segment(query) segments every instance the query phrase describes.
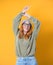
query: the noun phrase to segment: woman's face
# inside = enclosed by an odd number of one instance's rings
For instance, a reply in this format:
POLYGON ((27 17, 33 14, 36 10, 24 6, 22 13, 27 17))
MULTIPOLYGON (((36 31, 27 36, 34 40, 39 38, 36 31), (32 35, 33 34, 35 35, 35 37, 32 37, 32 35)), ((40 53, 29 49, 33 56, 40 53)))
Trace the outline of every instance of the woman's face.
POLYGON ((24 23, 23 25, 23 29, 25 32, 29 31, 30 27, 30 24, 28 23, 24 23))

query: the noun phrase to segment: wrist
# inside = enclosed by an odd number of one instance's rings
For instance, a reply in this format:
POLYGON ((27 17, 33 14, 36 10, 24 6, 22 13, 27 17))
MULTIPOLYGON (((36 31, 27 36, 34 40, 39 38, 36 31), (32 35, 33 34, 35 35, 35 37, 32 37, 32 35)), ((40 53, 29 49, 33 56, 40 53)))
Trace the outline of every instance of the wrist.
POLYGON ((22 11, 22 13, 25 13, 25 11, 22 11))
POLYGON ((30 14, 29 16, 28 14, 28 18, 31 18, 30 14))
POLYGON ((23 16, 24 14, 26 13, 22 11, 21 12, 23 16))
POLYGON ((32 17, 26 13, 25 14, 24 16, 25 16, 29 18, 32 17))

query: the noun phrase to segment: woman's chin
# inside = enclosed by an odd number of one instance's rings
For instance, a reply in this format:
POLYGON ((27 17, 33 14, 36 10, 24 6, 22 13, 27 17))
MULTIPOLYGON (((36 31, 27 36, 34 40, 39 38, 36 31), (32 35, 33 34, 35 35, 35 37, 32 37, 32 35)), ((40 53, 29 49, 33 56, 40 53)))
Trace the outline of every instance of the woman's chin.
POLYGON ((24 32, 25 36, 28 31, 26 29, 24 32))
POLYGON ((24 30, 26 32, 29 30, 24 30))

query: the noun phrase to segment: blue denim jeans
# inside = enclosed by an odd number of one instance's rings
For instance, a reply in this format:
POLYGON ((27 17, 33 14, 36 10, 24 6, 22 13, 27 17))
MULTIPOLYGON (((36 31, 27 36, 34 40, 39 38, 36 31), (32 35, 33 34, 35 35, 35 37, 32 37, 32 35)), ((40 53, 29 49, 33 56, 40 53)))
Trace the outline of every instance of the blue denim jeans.
POLYGON ((35 57, 33 56, 31 57, 20 57, 16 59, 16 65, 37 65, 37 62, 35 57))

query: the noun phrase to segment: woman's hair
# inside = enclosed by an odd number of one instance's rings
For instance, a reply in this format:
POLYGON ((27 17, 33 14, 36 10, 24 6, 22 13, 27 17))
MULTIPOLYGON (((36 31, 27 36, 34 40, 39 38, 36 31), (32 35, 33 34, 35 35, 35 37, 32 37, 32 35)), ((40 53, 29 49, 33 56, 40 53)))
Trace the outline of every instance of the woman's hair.
POLYGON ((26 34, 25 36, 23 30, 23 23, 19 29, 20 32, 19 33, 18 38, 20 39, 24 36, 25 40, 26 38, 27 40, 32 33, 32 24, 30 22, 30 29, 29 30, 26 34))

